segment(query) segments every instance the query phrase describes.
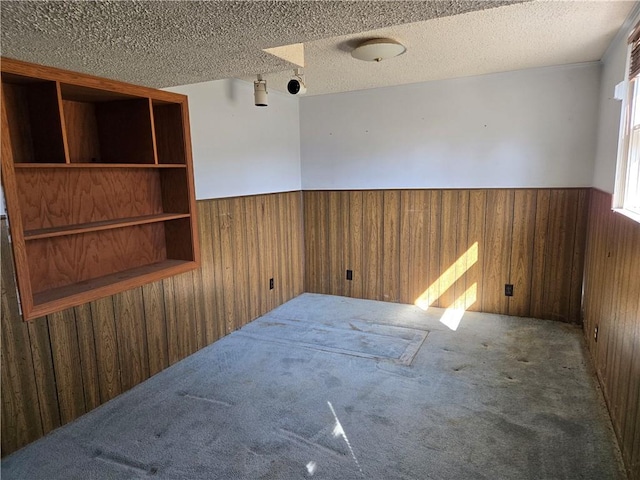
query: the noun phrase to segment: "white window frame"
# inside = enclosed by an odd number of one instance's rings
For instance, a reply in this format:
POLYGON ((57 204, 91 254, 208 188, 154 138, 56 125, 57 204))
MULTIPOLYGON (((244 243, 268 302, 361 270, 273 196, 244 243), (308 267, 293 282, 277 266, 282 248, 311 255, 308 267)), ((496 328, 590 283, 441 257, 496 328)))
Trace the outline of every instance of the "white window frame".
MULTIPOLYGON (((634 117, 640 117, 640 104, 640 74, 629 80, 630 61, 632 45, 628 44, 627 59, 625 71, 625 95, 623 100, 617 164, 613 200, 613 209, 618 212, 640 223, 640 205, 629 205, 629 180, 628 176, 629 168, 632 162, 631 156, 633 152, 631 151, 633 130, 640 131, 640 125, 633 126, 634 117)), ((640 182, 636 186, 637 193, 633 193, 635 198, 640 198, 640 182)), ((636 148, 640 149, 640 143, 636 148)), ((640 157, 640 153, 636 154, 640 157)))

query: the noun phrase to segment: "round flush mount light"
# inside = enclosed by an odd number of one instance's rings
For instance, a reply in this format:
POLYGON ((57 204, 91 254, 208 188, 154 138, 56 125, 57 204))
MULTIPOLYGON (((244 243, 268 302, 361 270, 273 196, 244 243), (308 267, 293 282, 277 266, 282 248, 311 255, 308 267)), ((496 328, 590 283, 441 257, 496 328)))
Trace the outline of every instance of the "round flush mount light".
POLYGON ((365 61, 374 61, 378 62, 401 55, 406 51, 406 47, 395 40, 384 38, 378 38, 365 41, 361 43, 352 50, 351 54, 354 58, 365 61))

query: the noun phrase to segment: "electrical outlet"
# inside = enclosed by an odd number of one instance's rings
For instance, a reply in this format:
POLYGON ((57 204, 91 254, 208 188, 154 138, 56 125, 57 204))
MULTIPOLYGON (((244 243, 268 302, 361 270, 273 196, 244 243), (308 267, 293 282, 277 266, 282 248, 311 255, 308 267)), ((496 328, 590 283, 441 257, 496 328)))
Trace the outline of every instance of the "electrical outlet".
POLYGON ((351 270, 346 270, 346 279, 350 281, 353 280, 353 271, 351 270))
POLYGON ((509 297, 513 296, 513 294, 514 288, 512 284, 505 284, 505 296, 509 296, 509 297))
POLYGON ((598 334, 599 328, 597 324, 594 329, 594 341, 597 342, 598 338, 598 334))
POLYGON ((274 279, 272 278, 270 278, 269 283, 269 289, 272 290, 274 289, 274 279))

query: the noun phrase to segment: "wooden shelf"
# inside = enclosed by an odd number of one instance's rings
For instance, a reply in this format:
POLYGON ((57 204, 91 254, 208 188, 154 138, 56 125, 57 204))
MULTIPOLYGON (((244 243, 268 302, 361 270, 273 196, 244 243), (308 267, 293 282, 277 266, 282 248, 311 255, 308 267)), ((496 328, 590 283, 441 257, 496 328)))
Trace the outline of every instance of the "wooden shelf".
POLYGON ((29 230, 24 232, 25 241, 32 240, 79 234, 85 233, 146 224, 186 218, 190 216, 189 214, 158 214, 156 215, 150 215, 120 219, 72 225, 61 227, 46 228, 34 230, 29 230))
POLYGON ((196 268, 199 260, 199 250, 187 100, 186 96, 3 58, 0 64, 2 171, 1 179, 12 229, 12 248, 24 320, 29 320, 196 268))
POLYGON ((68 164, 64 163, 17 163, 13 166, 16 168, 144 168, 148 169, 169 168, 186 168, 186 164, 143 164, 121 163, 115 163, 111 164, 107 163, 72 163, 68 164))
POLYGON ((166 260, 160 262, 131 269, 69 285, 36 293, 33 297, 34 302, 33 306, 32 317, 35 318, 81 302, 90 301, 128 289, 136 287, 157 279, 159 274, 165 277, 189 271, 197 267, 197 263, 192 261, 174 260, 166 260))

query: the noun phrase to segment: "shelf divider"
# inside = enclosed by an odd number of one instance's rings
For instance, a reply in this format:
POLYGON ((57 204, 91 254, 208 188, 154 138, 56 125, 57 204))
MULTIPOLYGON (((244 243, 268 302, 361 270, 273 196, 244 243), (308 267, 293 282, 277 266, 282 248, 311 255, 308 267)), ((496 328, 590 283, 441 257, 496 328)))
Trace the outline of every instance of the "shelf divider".
POLYGON ((186 164, 143 164, 121 163, 71 163, 67 164, 61 163, 15 163, 14 167, 18 169, 29 168, 108 168, 145 168, 149 169, 168 168, 186 168, 186 164))
POLYGON ((150 215, 95 222, 56 227, 24 231, 24 236, 26 241, 86 233, 146 224, 178 219, 190 217, 190 214, 162 214, 150 215))

